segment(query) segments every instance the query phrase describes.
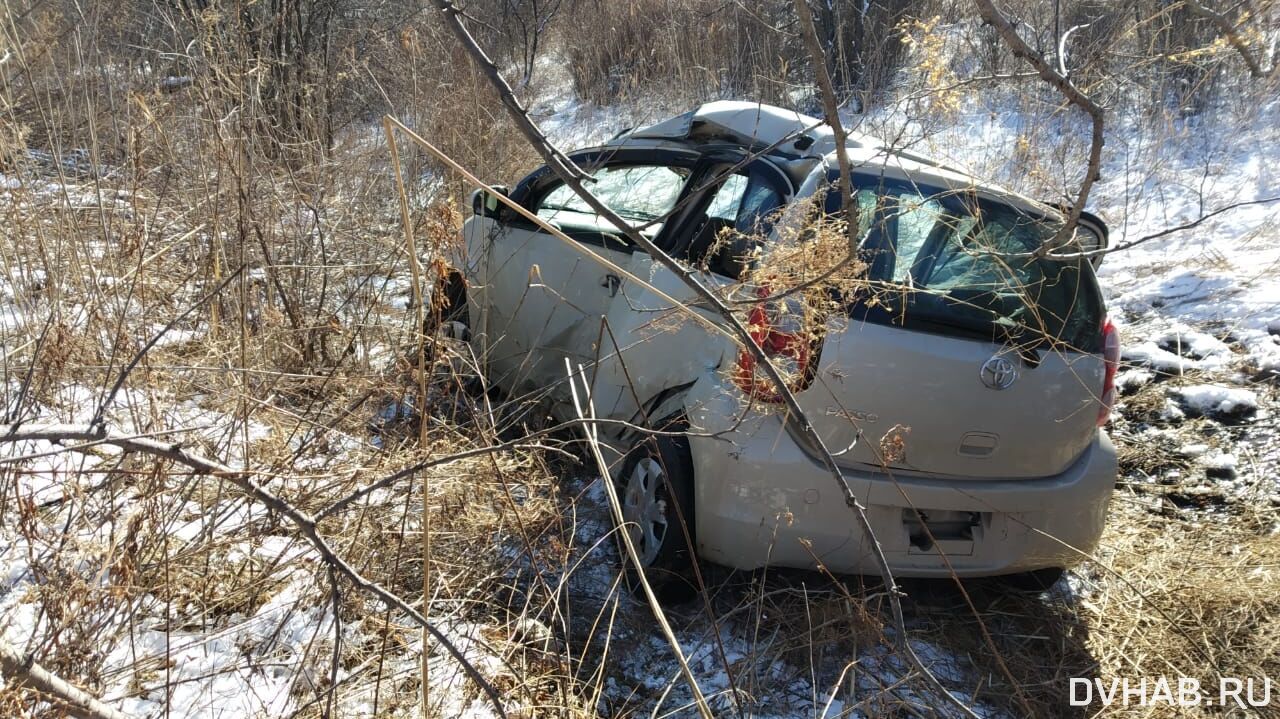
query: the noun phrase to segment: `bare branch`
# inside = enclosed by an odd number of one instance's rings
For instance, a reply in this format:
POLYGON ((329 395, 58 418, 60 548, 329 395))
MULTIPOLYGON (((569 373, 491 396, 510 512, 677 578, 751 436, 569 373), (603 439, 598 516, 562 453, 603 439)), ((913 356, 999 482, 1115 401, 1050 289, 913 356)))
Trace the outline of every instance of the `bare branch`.
POLYGON ((447 636, 427 620, 425 615, 396 594, 363 576, 341 557, 318 532, 317 520, 258 484, 250 471, 236 469, 188 450, 179 443, 166 444, 149 439, 114 434, 99 422, 95 425, 0 425, 0 443, 34 440, 56 442, 73 441, 93 441, 116 446, 124 450, 142 453, 169 460, 187 467, 198 473, 224 479, 290 521, 317 552, 325 564, 340 574, 360 590, 401 611, 429 632, 459 663, 470 679, 483 690, 501 717, 506 717, 500 694, 447 636))
POLYGON ((1070 81, 1066 76, 1053 68, 1042 55, 1027 44, 1010 21, 994 7, 992 0, 974 0, 984 21, 993 26, 1014 55, 1029 63, 1044 81, 1057 89, 1067 101, 1088 115, 1091 121, 1091 140, 1085 174, 1076 197, 1069 210, 1066 224, 1054 237, 1040 248, 1038 255, 1042 256, 1063 245, 1072 237, 1093 185, 1100 178, 1101 154, 1104 143, 1104 109, 1070 81))
POLYGON ((838 109, 839 105, 826 63, 826 57, 816 32, 811 12, 806 0, 794 0, 795 10, 800 22, 803 37, 820 88, 826 122, 832 129, 835 141, 837 160, 840 174, 839 183, 842 201, 848 220, 846 229, 850 254, 856 253, 859 247, 857 205, 853 200, 852 187, 852 168, 847 149, 847 134, 839 119, 838 109))
MULTIPOLYGON (((1069 253, 1053 253, 1046 256, 1058 260, 1086 259, 1124 251, 1149 241, 1192 229, 1214 217, 1242 207, 1270 204, 1280 202, 1280 195, 1261 199, 1229 204, 1204 214, 1193 220, 1149 234, 1115 246, 1085 252, 1069 253)), ((1019 258, 1032 256, 1036 253, 1003 254, 1007 258, 1019 258)))
POLYGON ((7 683, 24 685, 56 699, 56 703, 70 715, 79 719, 129 719, 128 715, 124 714, 105 704, 91 695, 50 672, 28 656, 24 656, 6 641, 0 638, 0 671, 7 683))
POLYGON ((1197 0, 1185 0, 1186 7, 1194 14, 1211 22, 1222 36, 1230 43, 1246 64, 1252 76, 1259 79, 1266 77, 1266 73, 1254 53, 1236 29, 1235 25, 1225 14, 1216 12, 1206 7, 1197 0))

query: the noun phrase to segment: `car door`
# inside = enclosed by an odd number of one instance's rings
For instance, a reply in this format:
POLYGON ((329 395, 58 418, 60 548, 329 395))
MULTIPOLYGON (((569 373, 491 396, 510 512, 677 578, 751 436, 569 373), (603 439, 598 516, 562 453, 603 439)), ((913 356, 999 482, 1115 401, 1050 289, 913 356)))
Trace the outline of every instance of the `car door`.
MULTIPOLYGON (((484 253, 484 348, 491 378, 514 394, 538 395, 566 387, 564 359, 577 363, 589 360, 600 316, 604 315, 621 280, 617 273, 587 255, 587 249, 625 268, 636 248, 619 231, 590 208, 545 167, 524 180, 511 197, 574 240, 570 246, 532 222, 511 213, 501 214, 484 253)), ((651 239, 663 233, 662 216, 675 205, 698 157, 696 153, 664 149, 623 148, 575 155, 575 159, 591 177, 587 184, 594 194, 651 239)))
MULTIPOLYGON (((650 287, 623 281, 600 328, 599 359, 592 374, 597 413, 625 421, 644 423, 646 412, 671 391, 688 385, 708 370, 717 367, 737 350, 731 340, 679 311, 650 287)), ((687 203, 664 239, 671 254, 701 270, 698 277, 706 286, 719 287, 738 282, 749 266, 752 248, 770 234, 773 220, 794 192, 789 179, 769 161, 761 159, 741 165, 745 152, 707 158, 689 184, 703 190, 685 199, 687 203)), ((694 293, 681 279, 646 253, 634 252, 629 259, 629 272, 672 298, 688 304, 713 323, 721 323, 719 316, 701 303, 694 293)), ((616 435, 627 431, 621 424, 611 428, 616 435)))

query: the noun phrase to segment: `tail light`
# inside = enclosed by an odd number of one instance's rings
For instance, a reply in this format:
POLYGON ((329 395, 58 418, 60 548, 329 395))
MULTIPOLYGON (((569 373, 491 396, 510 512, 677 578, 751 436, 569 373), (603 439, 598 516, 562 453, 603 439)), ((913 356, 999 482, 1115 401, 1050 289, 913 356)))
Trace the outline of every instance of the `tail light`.
POLYGON ((1102 427, 1108 422, 1116 395, 1115 381, 1120 355, 1120 344, 1118 332, 1110 320, 1106 320, 1103 330, 1103 356, 1105 369, 1103 390, 1100 396, 1101 402, 1097 420, 1097 426, 1102 427))
MULTIPOLYGON (((804 390, 812 379, 812 360, 817 345, 806 326, 806 306, 800 298, 793 296, 784 299, 760 303, 752 308, 747 319, 749 334, 786 381, 789 389, 794 392, 804 390)), ((782 402, 783 398, 767 374, 759 367, 755 356, 744 347, 740 352, 732 376, 736 385, 750 397, 763 402, 782 402)), ((758 291, 759 297, 767 297, 770 291, 761 287, 758 291)))

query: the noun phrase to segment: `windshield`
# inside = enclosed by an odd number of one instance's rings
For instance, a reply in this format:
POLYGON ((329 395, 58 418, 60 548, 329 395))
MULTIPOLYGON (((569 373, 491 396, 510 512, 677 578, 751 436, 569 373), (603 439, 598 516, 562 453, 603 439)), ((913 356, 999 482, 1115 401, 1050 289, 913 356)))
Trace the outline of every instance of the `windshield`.
MULTIPOLYGON (((1027 257, 1054 237, 1062 222, 1056 218, 1031 213, 963 191, 945 190, 903 181, 864 176, 855 178, 863 255, 872 289, 854 303, 868 318, 935 331, 950 330, 997 339, 1004 337, 1037 345, 1046 341, 1079 351, 1096 352, 1100 347, 1103 304, 1091 270, 1086 261, 1027 257)), ((828 214, 840 210, 840 192, 831 187, 824 202, 828 214)))
MULTIPOLYGON (((689 172, 684 168, 661 165, 615 165, 602 168, 594 172, 587 187, 598 199, 624 219, 637 224, 647 223, 663 216, 674 206, 689 172)), ((588 229, 612 228, 567 185, 561 184, 548 191, 537 204, 535 210, 539 216, 556 222, 564 227, 588 229)), ((655 234, 662 224, 658 223, 647 228, 646 234, 655 234)))

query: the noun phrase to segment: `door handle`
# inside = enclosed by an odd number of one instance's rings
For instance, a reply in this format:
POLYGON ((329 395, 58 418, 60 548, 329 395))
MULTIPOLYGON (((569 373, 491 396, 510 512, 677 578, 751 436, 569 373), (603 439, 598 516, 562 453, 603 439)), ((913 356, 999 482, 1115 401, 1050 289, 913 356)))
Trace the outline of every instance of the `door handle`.
POLYGON ((609 292, 609 297, 615 297, 618 293, 621 283, 621 279, 618 275, 612 274, 606 274, 603 279, 600 286, 607 288, 609 292))

